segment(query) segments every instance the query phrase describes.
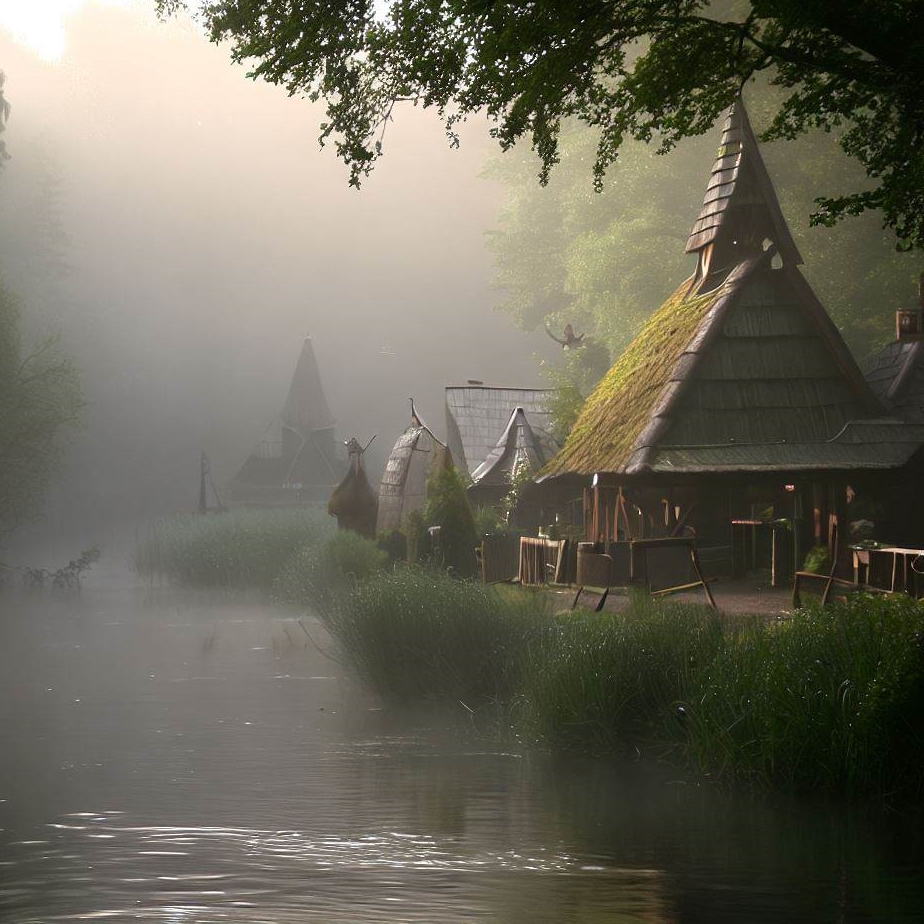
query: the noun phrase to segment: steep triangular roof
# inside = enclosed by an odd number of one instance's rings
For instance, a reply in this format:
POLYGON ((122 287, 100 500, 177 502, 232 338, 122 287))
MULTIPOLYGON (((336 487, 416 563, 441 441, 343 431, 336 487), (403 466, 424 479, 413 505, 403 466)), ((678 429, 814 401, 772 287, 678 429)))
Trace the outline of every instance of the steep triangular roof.
POLYGON ((701 251, 725 234, 735 237, 743 230, 759 241, 766 237, 774 244, 784 261, 796 264, 803 262, 786 223, 741 98, 729 110, 724 123, 720 146, 707 186, 702 207, 690 233, 686 247, 688 253, 701 251))
POLYGON ((522 470, 530 472, 538 472, 557 450, 557 445, 548 433, 534 430, 523 407, 516 407, 512 413, 506 427, 488 456, 471 474, 473 484, 508 484, 512 477, 522 470))
MULTIPOLYGON (((736 266, 719 287, 703 294, 690 279, 652 317, 590 396, 562 451, 548 465, 542 475, 703 471, 830 467, 837 450, 809 453, 805 446, 857 440, 848 425, 883 416, 880 408, 834 326, 795 267, 771 268, 772 250, 736 266)), ((850 468, 849 452, 843 459, 850 468)))
POLYGON ((887 446, 883 436, 895 437, 891 429, 858 425, 877 417, 882 424, 883 408, 871 391, 837 329, 796 266, 801 259, 793 243, 740 101, 731 111, 723 129, 723 145, 711 175, 704 205, 686 250, 701 251, 700 267, 656 312, 589 397, 563 449, 543 470, 542 477, 611 473, 747 471, 833 467, 837 459, 847 468, 870 462, 878 451, 890 466, 907 460, 916 436, 907 431, 887 446), (721 268, 702 259, 714 245, 721 247, 721 268))
POLYGON ((527 413, 533 430, 550 432, 552 422, 548 407, 551 391, 546 389, 486 386, 481 383, 471 382, 464 386, 447 386, 445 390, 447 441, 455 463, 461 471, 469 475, 485 460, 506 428, 512 412, 519 406, 527 413))
POLYGON ((327 403, 310 337, 306 337, 296 366, 281 417, 283 424, 296 430, 303 436, 307 436, 311 431, 333 427, 334 421, 327 403))

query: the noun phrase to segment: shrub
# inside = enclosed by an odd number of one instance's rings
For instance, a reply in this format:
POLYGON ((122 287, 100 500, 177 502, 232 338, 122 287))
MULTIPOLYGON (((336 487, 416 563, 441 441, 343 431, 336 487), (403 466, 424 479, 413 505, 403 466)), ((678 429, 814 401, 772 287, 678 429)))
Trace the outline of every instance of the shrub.
POLYGON ((809 550, 804 561, 803 571, 815 574, 821 574, 826 575, 830 573, 831 567, 831 553, 829 549, 826 545, 816 545, 809 550))
POLYGON ((476 541, 474 517, 468 501, 465 484, 456 469, 440 466, 435 468, 428 481, 427 488, 427 498, 423 518, 426 526, 440 526, 440 560, 433 563, 452 570, 458 577, 471 577, 476 571, 475 545, 476 541))
POLYGON ((283 569, 273 585, 273 596, 277 601, 318 608, 323 616, 337 594, 366 579, 388 565, 388 554, 375 543, 350 530, 340 530, 323 543, 307 545, 297 552, 283 569))
POLYGON ((145 576, 162 576, 190 585, 268 589, 281 569, 297 550, 309 544, 317 544, 336 529, 331 520, 320 509, 256 510, 240 509, 204 515, 180 515, 157 521, 136 548, 135 567, 145 576))
POLYGON ((422 563, 429 555, 429 539, 422 511, 418 509, 411 512, 405 519, 404 528, 407 539, 407 563, 412 564, 422 563))

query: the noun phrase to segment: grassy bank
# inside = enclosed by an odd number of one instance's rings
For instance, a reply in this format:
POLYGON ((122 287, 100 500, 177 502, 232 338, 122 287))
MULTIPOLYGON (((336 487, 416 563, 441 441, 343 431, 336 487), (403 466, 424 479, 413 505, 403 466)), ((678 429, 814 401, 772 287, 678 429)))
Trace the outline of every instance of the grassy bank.
POLYGON ((635 597, 625 613, 551 613, 549 595, 464 581, 421 567, 389 566, 387 556, 374 544, 347 532, 337 533, 325 515, 302 511, 238 511, 203 517, 181 517, 159 523, 138 546, 138 570, 195 585, 271 588, 276 600, 317 611, 359 673, 384 697, 463 703, 477 715, 498 718, 524 742, 565 751, 636 754, 671 759, 709 776, 793 791, 858 796, 891 794, 920 801, 924 790, 924 606, 903 596, 857 599, 825 609, 809 607, 782 621, 720 615, 706 608, 635 597))
POLYGON ((464 702, 474 709, 500 704, 522 740, 554 749, 669 757, 708 775, 797 792, 832 793, 848 797, 874 794, 921 798, 924 753, 924 607, 908 598, 862 598, 826 609, 808 607, 785 621, 723 616, 703 607, 635 598, 626 612, 617 614, 581 611, 553 617, 537 595, 508 593, 415 570, 375 575, 338 600, 326 617, 332 631, 361 674, 384 695, 464 702))
POLYGON ((269 589, 283 568, 301 548, 320 544, 335 533, 333 522, 322 510, 302 509, 266 510, 237 509, 205 515, 178 515, 155 522, 146 534, 139 538, 135 558, 136 569, 145 577, 161 577, 194 586, 269 589))

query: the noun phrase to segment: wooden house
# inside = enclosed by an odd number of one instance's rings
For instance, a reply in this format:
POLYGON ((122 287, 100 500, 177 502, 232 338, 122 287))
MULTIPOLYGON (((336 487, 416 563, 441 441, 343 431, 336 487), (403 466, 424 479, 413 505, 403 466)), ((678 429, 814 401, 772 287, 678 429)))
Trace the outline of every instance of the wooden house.
POLYGON ((344 465, 336 459, 334 419, 328 406, 311 340, 306 337, 301 350, 282 411, 272 422, 229 486, 229 495, 233 504, 267 506, 325 502, 343 474, 344 465))
POLYGON ((651 318, 592 393, 564 447, 541 473, 541 483, 584 488, 585 538, 604 543, 623 538, 691 535, 730 565, 736 529, 752 533, 775 520, 786 522, 787 535, 794 539, 787 554, 797 561, 809 545, 826 541, 832 516, 842 515, 848 486, 861 482, 867 495, 886 492, 924 444, 924 427, 898 420, 886 410, 867 382, 835 326, 798 269, 802 259, 787 226, 741 101, 728 112, 701 209, 685 247, 697 260, 696 268, 651 318))

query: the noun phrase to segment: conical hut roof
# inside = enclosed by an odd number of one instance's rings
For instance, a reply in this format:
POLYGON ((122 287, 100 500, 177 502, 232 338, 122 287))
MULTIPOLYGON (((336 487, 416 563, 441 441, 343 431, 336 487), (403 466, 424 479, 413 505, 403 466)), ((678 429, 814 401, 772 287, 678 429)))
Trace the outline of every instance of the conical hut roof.
POLYGON ((717 241, 723 234, 735 236, 743 227, 759 234, 758 239, 766 236, 775 246, 784 261, 797 266, 803 262, 784 217, 743 103, 740 99, 729 110, 724 122, 719 150, 707 184, 702 207, 692 228, 685 248, 687 253, 697 252, 717 241))
POLYGON ((549 434, 541 430, 534 430, 526 413, 522 407, 517 407, 513 411, 505 429, 487 457, 471 474, 473 484, 509 484, 512 477, 521 471, 538 472, 559 448, 549 434))

